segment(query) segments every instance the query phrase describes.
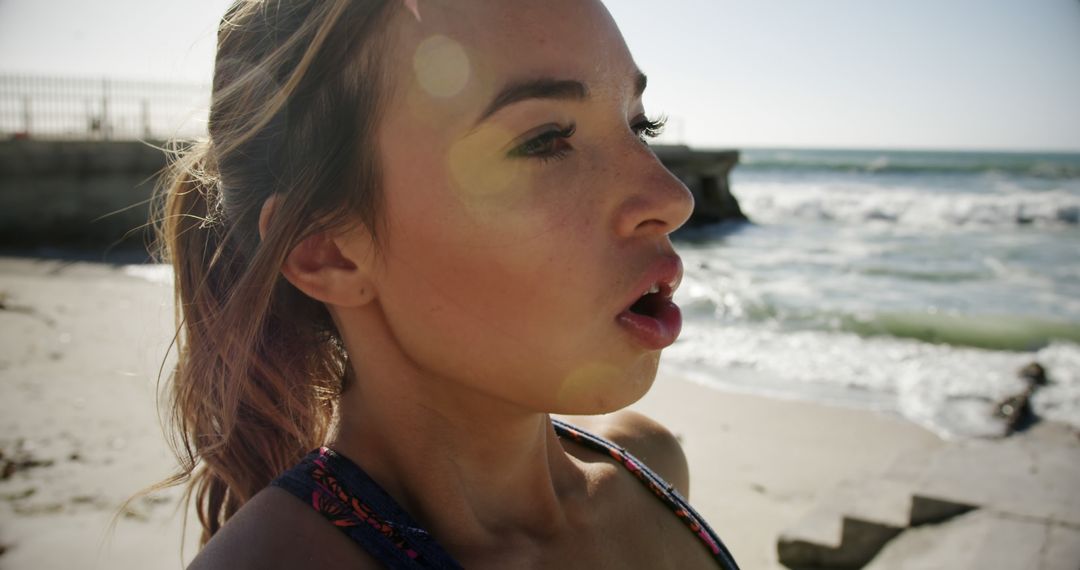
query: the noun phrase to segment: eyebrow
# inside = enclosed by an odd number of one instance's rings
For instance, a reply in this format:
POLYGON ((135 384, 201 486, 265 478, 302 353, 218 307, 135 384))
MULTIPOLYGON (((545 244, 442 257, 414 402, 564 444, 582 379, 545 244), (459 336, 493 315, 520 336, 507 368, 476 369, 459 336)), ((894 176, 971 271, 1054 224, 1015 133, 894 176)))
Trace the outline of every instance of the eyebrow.
MULTIPOLYGON (((546 99, 580 101, 587 99, 589 95, 588 87, 582 82, 575 80, 562 80, 550 78, 540 78, 510 83, 506 86, 495 96, 476 121, 479 124, 503 108, 522 101, 533 99, 546 99)), ((647 77, 642 73, 638 71, 635 81, 635 97, 640 97, 644 92, 647 85, 647 77)))

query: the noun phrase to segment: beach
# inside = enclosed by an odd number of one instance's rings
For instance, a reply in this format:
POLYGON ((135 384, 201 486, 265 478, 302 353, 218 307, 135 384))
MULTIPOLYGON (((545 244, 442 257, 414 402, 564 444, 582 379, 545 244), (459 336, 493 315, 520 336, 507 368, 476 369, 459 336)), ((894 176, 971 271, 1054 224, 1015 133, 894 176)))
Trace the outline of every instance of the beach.
MULTIPOLYGON (((159 426, 154 401, 158 372, 172 336, 171 286, 128 266, 20 258, 0 258, 0 290, 3 294, 0 329, 3 340, 0 356, 0 447, 6 469, 0 485, 0 567, 12 570, 62 568, 179 569, 195 553, 196 525, 189 519, 186 550, 181 558, 182 515, 176 488, 133 503, 110 532, 109 521, 124 498, 168 475, 175 464, 159 426)), ((896 415, 736 393, 707 387, 664 371, 647 397, 633 407, 667 425, 682 441, 691 465, 691 501, 725 540, 744 568, 777 568, 776 539, 840 482, 875 477, 905 453, 930 452, 952 444, 896 415)))
POLYGON ((7 258, 0 261, 0 280, 4 309, 0 314, 0 415, 3 419, 0 443, 7 472, 0 484, 0 543, 4 548, 0 568, 180 568, 181 517, 175 515, 179 493, 167 493, 153 499, 136 501, 111 535, 106 530, 113 514, 126 497, 168 475, 174 463, 158 424, 154 393, 158 369, 172 336, 172 308, 170 287, 126 275, 118 266, 7 258))
POLYGON ((661 377, 645 398, 634 407, 665 425, 681 439, 691 470, 690 503, 701 512, 730 547, 743 568, 777 568, 776 541, 780 532, 800 518, 822 493, 844 480, 876 475, 902 453, 935 448, 944 444, 934 434, 901 419, 867 411, 719 391, 676 377, 661 377))

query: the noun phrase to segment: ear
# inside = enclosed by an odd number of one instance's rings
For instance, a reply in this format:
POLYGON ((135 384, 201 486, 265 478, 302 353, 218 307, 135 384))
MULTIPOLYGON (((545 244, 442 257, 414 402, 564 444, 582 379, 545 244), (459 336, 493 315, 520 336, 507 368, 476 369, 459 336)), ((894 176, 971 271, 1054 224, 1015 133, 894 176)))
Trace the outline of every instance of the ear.
MULTIPOLYGON (((308 237, 296 245, 288 254, 281 268, 281 273, 294 286, 309 297, 331 305, 343 307, 357 307, 371 302, 377 295, 372 279, 370 259, 356 259, 355 248, 345 249, 343 237, 321 232, 308 237)), ((259 224, 260 237, 265 238, 280 200, 279 194, 266 199, 260 213, 259 224)))

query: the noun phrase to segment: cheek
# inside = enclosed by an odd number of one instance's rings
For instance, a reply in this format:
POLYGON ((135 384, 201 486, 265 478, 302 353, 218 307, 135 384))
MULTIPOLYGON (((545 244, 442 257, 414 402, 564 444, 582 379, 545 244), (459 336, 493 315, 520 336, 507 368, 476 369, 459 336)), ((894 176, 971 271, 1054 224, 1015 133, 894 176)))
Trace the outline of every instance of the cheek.
POLYGON ((380 282, 380 301, 393 335, 410 359, 429 372, 464 382, 508 399, 554 411, 610 411, 614 405, 627 405, 645 392, 655 372, 655 360, 627 351, 615 337, 612 291, 624 291, 626 284, 615 282, 619 275, 618 256, 604 233, 601 193, 554 176, 526 188, 498 188, 506 179, 459 166, 456 173, 452 160, 439 165, 419 163, 396 178, 385 203, 390 230, 385 244, 386 270, 380 282))
POLYGON ((558 243, 555 239, 565 235, 556 226, 546 232, 520 233, 489 227, 490 232, 465 231, 471 223, 468 218, 449 217, 444 211, 442 218, 415 218, 431 220, 394 233, 382 293, 385 307, 403 336, 410 336, 420 344, 444 348, 449 352, 481 352, 494 349, 504 353, 542 352, 566 338, 563 329, 587 318, 585 299, 596 286, 582 268, 586 261, 583 248, 573 248, 571 243, 558 243))
POLYGON ((498 161, 475 159, 475 154, 449 149, 444 159, 419 161, 416 165, 399 165, 386 199, 390 230, 386 246, 394 265, 390 275, 394 283, 389 289, 399 302, 422 306, 428 314, 463 313, 485 327, 496 327, 503 334, 519 315, 529 314, 534 328, 552 316, 552 304, 574 309, 574 302, 595 291, 604 252, 597 247, 595 205, 581 201, 578 187, 561 179, 544 179, 520 165, 498 166, 498 161))

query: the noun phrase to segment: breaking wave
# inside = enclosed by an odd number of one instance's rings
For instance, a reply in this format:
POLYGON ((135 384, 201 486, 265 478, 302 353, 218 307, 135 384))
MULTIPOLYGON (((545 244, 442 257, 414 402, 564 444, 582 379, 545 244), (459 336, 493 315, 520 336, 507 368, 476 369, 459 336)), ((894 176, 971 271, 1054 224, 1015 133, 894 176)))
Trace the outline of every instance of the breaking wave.
POLYGON ((936 152, 896 151, 777 150, 758 149, 742 151, 740 169, 782 171, 790 173, 807 172, 845 172, 889 174, 1005 174, 1047 179, 1080 178, 1080 154, 1044 153, 936 152))
POLYGON ((859 185, 783 184, 758 183, 733 189, 744 211, 755 221, 768 223, 798 220, 836 222, 848 224, 881 223, 919 227, 1054 226, 1080 226, 1080 195, 1066 190, 1054 190, 1041 192, 1023 191, 1000 193, 949 193, 910 189, 893 189, 887 192, 859 185))

